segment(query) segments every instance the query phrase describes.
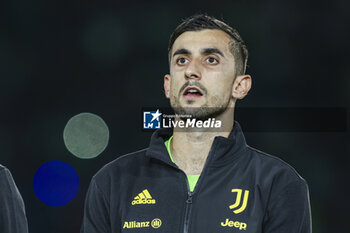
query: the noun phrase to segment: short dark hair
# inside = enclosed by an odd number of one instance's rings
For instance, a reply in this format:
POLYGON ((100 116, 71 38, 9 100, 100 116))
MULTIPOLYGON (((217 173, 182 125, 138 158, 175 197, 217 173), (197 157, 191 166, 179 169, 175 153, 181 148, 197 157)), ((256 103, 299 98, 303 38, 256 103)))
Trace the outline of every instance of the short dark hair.
POLYGON ((234 29, 222 21, 210 16, 203 14, 196 14, 186 19, 179 25, 177 27, 174 31, 170 37, 168 51, 169 64, 171 60, 172 47, 175 41, 179 36, 185 32, 190 31, 199 31, 207 29, 217 29, 226 32, 232 39, 232 44, 231 42, 230 47, 231 52, 234 56, 235 62, 236 75, 242 75, 245 73, 247 64, 248 56, 248 51, 244 42, 237 30, 234 29))

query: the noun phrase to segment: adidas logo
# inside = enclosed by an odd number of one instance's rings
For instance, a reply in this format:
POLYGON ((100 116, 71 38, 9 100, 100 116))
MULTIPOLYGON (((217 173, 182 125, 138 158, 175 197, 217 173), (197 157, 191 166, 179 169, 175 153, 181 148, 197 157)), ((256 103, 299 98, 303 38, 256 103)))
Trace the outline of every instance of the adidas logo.
POLYGON ((156 202, 156 200, 152 198, 152 197, 147 189, 144 190, 135 197, 131 204, 133 205, 140 204, 155 204, 156 202))

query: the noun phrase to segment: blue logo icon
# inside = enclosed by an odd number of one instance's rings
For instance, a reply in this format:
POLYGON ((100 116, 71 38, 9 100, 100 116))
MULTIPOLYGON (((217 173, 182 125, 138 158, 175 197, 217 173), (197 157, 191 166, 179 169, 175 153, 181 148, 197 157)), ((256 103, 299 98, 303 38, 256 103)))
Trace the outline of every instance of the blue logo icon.
POLYGON ((146 129, 159 129, 161 126, 161 115, 163 115, 159 112, 159 108, 157 111, 144 111, 143 114, 143 128, 146 129))

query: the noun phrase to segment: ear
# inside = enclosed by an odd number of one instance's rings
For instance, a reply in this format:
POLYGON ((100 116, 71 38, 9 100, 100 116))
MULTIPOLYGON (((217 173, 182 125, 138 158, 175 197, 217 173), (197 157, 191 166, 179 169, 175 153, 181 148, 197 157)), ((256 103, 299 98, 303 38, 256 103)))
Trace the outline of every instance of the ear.
POLYGON ((168 74, 167 73, 164 77, 164 90, 166 98, 168 98, 169 100, 170 96, 170 86, 171 76, 168 74))
POLYGON ((252 79, 250 75, 238 75, 235 80, 233 84, 232 93, 232 97, 235 99, 243 99, 248 93, 251 87, 252 83, 252 79))

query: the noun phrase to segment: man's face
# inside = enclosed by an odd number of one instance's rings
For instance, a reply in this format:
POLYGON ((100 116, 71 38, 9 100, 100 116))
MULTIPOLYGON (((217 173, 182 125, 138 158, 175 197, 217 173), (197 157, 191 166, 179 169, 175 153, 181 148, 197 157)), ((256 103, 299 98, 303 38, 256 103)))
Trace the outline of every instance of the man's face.
POLYGON ((172 49, 170 64, 170 75, 166 75, 164 81, 164 86, 166 95, 170 100, 171 105, 175 112, 179 114, 190 114, 194 117, 201 118, 215 117, 226 110, 232 98, 232 91, 235 74, 235 63, 233 55, 230 50, 231 37, 221 30, 189 31, 182 34, 175 40, 172 49))

